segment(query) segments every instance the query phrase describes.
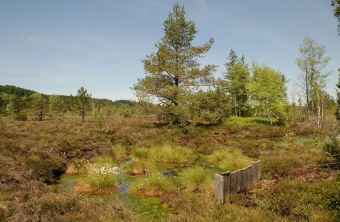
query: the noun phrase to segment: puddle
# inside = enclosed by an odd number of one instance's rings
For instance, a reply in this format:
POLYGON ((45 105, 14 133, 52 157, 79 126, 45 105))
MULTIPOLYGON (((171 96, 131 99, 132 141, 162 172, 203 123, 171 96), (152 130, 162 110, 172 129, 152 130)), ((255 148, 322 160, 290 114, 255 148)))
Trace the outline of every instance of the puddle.
POLYGON ((164 170, 162 173, 162 175, 170 177, 172 176, 176 176, 178 174, 173 170, 172 170, 166 169, 168 170, 164 170))
POLYGON ((118 188, 118 192, 121 194, 127 194, 127 190, 129 186, 126 182, 121 182, 123 183, 119 184, 118 188))

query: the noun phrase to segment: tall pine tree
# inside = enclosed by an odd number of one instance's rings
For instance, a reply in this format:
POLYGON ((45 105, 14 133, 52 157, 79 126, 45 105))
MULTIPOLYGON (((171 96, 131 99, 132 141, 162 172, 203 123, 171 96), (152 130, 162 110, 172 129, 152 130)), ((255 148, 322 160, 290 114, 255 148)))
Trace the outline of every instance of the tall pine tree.
POLYGON ((250 74, 244 59, 243 55, 239 59, 234 50, 231 49, 228 57, 228 61, 224 64, 227 70, 225 77, 228 83, 228 91, 232 96, 234 109, 234 116, 247 116, 249 113, 249 107, 247 106, 248 96, 246 86, 250 80, 250 74))
POLYGON ((157 52, 147 56, 146 60, 143 60, 146 77, 138 80, 138 82, 134 87, 137 97, 141 100, 152 100, 161 104, 167 120, 175 124, 179 122, 179 114, 177 110, 186 103, 185 96, 191 91, 210 84, 213 78, 212 73, 215 69, 215 65, 207 65, 201 68, 197 59, 203 56, 209 50, 213 43, 213 39, 210 39, 209 42, 200 46, 193 46, 192 42, 197 33, 194 22, 186 20, 184 7, 176 3, 173 7, 173 11, 169 13, 168 17, 164 22, 164 35, 161 39, 161 41, 156 44, 157 52))

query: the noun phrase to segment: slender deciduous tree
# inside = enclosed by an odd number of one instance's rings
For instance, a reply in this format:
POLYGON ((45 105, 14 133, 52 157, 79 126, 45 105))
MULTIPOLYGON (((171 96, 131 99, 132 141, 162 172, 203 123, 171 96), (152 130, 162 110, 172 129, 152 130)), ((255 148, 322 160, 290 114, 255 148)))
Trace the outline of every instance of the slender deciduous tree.
POLYGON ((49 110, 52 115, 61 115, 65 110, 65 106, 64 102, 59 95, 50 95, 49 98, 49 110))
POLYGON ((248 108, 247 104, 248 98, 248 92, 246 86, 249 83, 250 79, 250 75, 248 70, 245 66, 240 63, 235 63, 228 72, 227 76, 228 82, 228 90, 229 92, 232 96, 234 103, 234 115, 237 116, 246 116, 248 113, 248 108))
POLYGON ((249 92, 250 98, 249 102, 250 106, 256 110, 257 115, 262 116, 267 116, 272 125, 272 118, 275 117, 281 122, 284 122, 286 118, 285 108, 287 104, 286 93, 286 89, 285 85, 286 81, 283 74, 267 66, 261 66, 254 64, 252 70, 253 68, 253 75, 250 81, 247 86, 249 92))
POLYGON ((303 39, 303 44, 301 45, 299 50, 301 55, 296 61, 298 65, 302 72, 301 81, 301 86, 305 92, 305 99, 307 111, 308 116, 313 115, 317 116, 317 125, 320 126, 322 122, 323 116, 323 89, 325 86, 326 79, 330 73, 324 73, 323 70, 330 60, 330 57, 325 55, 325 46, 317 43, 314 39, 307 37, 303 39))

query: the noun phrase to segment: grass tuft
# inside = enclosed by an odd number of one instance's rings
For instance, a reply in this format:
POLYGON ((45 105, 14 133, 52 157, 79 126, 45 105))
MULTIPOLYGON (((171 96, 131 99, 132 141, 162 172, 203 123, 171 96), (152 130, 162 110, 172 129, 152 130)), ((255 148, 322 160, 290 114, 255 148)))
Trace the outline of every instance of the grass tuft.
POLYGON ((183 187, 187 190, 191 192, 204 192, 208 191, 212 189, 212 182, 213 174, 207 170, 201 167, 195 167, 193 168, 189 168, 185 170, 179 174, 179 180, 183 187))
POLYGON ((139 178, 132 183, 129 189, 129 192, 133 194, 145 196, 160 196, 166 192, 168 190, 173 187, 173 184, 169 178, 160 174, 152 174, 145 177, 143 177, 139 178))
POLYGON ((216 165, 220 168, 225 171, 232 171, 237 170, 243 168, 252 164, 253 160, 250 158, 244 155, 238 150, 232 150, 224 150, 216 151, 211 154, 207 157, 209 163, 216 165))

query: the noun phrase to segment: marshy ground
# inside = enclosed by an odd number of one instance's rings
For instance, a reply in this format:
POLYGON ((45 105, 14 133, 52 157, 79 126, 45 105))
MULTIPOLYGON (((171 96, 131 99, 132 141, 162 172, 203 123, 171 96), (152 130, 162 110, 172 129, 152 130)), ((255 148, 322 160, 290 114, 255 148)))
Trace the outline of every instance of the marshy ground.
POLYGON ((324 150, 325 144, 330 143, 327 132, 303 125, 287 126, 267 126, 260 121, 228 120, 223 125, 179 128, 160 126, 153 116, 138 116, 126 117, 106 117, 102 123, 90 120, 82 124, 79 117, 65 117, 42 121, 16 121, 2 117, 0 124, 0 220, 7 221, 204 221, 335 221, 339 216, 340 181, 338 170, 330 167, 329 158, 324 150), (250 189, 241 193, 228 195, 226 205, 220 205, 215 201, 213 187, 213 175, 217 172, 242 168, 257 159, 262 160, 262 180, 250 189))

